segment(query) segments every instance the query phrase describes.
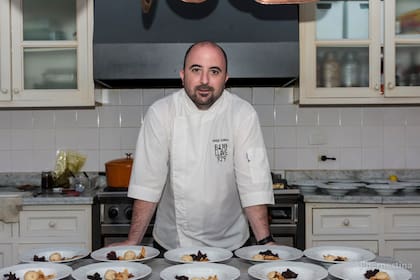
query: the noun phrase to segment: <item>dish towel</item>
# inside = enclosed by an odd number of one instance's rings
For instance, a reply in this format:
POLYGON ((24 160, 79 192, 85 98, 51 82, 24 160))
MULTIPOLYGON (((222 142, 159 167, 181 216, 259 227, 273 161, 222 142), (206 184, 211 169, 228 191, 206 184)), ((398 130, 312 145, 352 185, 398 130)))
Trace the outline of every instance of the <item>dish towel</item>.
POLYGON ((19 213, 22 208, 22 197, 20 196, 8 196, 6 197, 0 197, 0 221, 2 221, 6 223, 14 223, 19 221, 19 213))

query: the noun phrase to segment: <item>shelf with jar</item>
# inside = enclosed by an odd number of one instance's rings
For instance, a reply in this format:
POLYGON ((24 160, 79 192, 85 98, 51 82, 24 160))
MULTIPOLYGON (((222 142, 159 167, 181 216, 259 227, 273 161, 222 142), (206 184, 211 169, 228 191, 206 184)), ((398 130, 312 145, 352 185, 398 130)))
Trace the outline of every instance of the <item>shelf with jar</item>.
POLYGON ((299 103, 303 105, 356 104, 420 104, 420 23, 418 19, 420 11, 420 2, 413 0, 362 0, 358 1, 350 0, 333 1, 329 0, 322 0, 300 6, 300 58, 299 103))

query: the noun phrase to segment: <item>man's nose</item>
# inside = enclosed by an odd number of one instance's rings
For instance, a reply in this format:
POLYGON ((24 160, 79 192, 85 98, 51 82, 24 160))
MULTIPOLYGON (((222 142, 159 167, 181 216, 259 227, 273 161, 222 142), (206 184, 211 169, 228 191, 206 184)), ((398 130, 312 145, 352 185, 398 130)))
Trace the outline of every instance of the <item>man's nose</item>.
POLYGON ((203 71, 201 77, 200 82, 203 84, 208 84, 209 79, 208 76, 209 74, 207 72, 203 71))

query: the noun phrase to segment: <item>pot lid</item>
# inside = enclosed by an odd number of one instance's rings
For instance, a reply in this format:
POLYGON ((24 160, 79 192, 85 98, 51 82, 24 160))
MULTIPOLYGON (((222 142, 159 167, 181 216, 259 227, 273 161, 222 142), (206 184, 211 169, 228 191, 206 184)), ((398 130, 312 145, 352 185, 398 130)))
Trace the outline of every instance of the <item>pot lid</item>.
POLYGON ((131 165, 133 161, 132 154, 130 153, 125 153, 126 157, 125 158, 121 158, 109 161, 104 164, 106 165, 131 165))

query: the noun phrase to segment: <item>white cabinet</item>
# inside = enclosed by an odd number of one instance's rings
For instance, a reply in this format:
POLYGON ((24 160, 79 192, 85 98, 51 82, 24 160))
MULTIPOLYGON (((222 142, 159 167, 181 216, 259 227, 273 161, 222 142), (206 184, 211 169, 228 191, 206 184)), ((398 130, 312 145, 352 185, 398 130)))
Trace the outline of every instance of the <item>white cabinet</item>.
POLYGON ((399 205, 377 204, 349 204, 327 203, 306 203, 305 207, 306 215, 306 247, 333 245, 342 246, 352 246, 367 249, 380 256, 389 256, 401 262, 404 266, 420 275, 420 261, 418 257, 420 254, 420 206, 412 204, 399 205))
POLYGON ((335 1, 327 0, 322 0, 300 6, 300 66, 299 103, 303 105, 333 104, 420 104, 420 2, 416 0, 339 0, 335 1))
POLYGON ((73 107, 94 106, 93 61, 92 45, 93 31, 93 0, 66 0, 58 2, 51 0, 0 0, 0 108, 37 107, 73 107))
POLYGON ((19 254, 27 250, 39 247, 82 247, 92 250, 92 216, 91 205, 28 205, 23 207, 19 215, 19 222, 15 223, 6 223, 0 222, 0 267, 13 265, 18 263, 19 254))

